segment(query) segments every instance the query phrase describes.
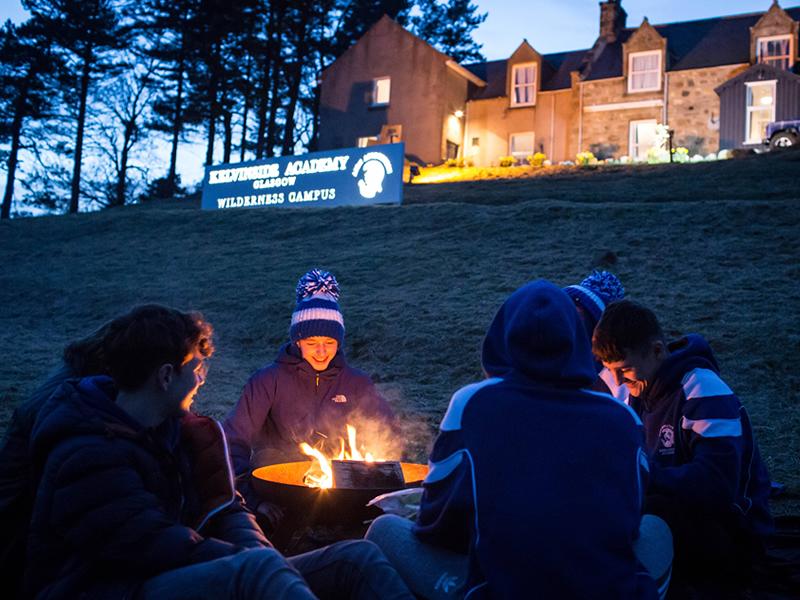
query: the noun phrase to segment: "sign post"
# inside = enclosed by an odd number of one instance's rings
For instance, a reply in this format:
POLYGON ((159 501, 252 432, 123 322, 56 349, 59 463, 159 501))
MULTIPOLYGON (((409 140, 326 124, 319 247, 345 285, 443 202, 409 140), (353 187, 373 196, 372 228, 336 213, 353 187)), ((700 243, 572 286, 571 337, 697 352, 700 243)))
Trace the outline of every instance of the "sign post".
POLYGON ((402 178, 404 159, 404 144, 399 143, 359 148, 352 148, 206 167, 201 204, 204 210, 217 210, 250 207, 294 207, 305 206, 324 207, 381 204, 398 204, 402 202, 402 178))

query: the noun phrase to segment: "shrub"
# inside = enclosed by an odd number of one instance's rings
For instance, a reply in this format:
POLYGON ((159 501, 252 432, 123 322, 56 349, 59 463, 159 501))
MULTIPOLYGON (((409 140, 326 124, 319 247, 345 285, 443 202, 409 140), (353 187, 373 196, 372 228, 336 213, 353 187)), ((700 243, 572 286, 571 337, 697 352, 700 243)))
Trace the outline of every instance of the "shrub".
POLYGON ((728 149, 724 149, 719 151, 717 155, 717 159, 720 160, 725 160, 729 159, 733 157, 733 152, 728 149))
POLYGON ((445 161, 444 166, 450 168, 464 168, 466 164, 466 166, 472 166, 472 161, 467 161, 465 162, 464 158, 460 158, 456 159, 454 158, 450 158, 445 161))
POLYGON ((680 163, 685 163, 689 162, 689 150, 685 147, 680 147, 672 149, 673 157, 673 162, 680 163))
POLYGON ((646 161, 649 164, 655 164, 669 162, 669 152, 663 147, 654 146, 649 148, 647 152, 646 161))
POLYGON ((589 151, 584 151, 586 152, 581 152, 576 155, 576 164, 583 167, 597 164, 597 160, 593 153, 589 151))
POLYGON ((538 152, 533 155, 526 158, 530 166, 537 168, 543 166, 544 162, 546 159, 546 154, 538 152))
POLYGON ((509 167, 513 166, 516 162, 516 158, 512 156, 501 156, 499 159, 499 167, 509 167))

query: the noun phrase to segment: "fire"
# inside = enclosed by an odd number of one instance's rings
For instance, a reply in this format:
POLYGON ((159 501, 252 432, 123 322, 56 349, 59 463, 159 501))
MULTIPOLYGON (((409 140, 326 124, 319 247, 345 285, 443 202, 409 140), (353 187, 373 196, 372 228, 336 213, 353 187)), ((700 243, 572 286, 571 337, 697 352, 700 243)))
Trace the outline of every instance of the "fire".
POLYGON ((370 462, 381 462, 385 459, 375 459, 372 453, 365 450, 363 454, 358 447, 355 426, 346 425, 347 441, 340 437, 340 452, 335 456, 327 457, 319 450, 304 442, 299 445, 301 451, 313 459, 312 465, 305 474, 303 480, 307 487, 333 488, 333 474, 331 460, 348 460, 370 462))

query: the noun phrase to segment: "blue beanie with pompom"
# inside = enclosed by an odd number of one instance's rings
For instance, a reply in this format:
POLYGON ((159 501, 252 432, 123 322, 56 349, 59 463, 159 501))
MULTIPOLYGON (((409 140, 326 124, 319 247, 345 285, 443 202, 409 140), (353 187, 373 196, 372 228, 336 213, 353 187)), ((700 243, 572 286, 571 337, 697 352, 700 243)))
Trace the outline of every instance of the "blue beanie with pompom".
POLYGON ((332 273, 318 269, 312 269, 306 273, 299 279, 296 289, 296 306, 292 316, 290 331, 290 338, 293 343, 309 337, 321 336, 329 337, 337 340, 341 346, 344 338, 344 326, 343 317, 338 304, 340 292, 338 282, 332 273))
POLYGON ((625 290, 619 279, 610 272, 595 270, 578 284, 565 287, 564 291, 573 299, 576 304, 585 310, 594 322, 590 324, 592 330, 600 319, 607 305, 614 301, 621 300, 625 295, 625 290))

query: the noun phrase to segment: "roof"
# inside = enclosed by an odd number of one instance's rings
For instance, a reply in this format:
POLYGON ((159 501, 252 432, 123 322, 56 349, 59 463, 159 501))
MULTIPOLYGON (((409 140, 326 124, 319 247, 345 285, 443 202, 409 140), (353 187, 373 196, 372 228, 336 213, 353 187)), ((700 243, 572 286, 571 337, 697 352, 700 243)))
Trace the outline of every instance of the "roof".
MULTIPOLYGON (((673 71, 746 63, 750 62, 750 30, 765 13, 755 13, 665 24, 652 26, 667 42, 667 71, 673 71)), ((599 52, 591 61, 590 49, 543 55, 542 78, 541 90, 545 91, 567 89, 571 86, 570 71, 579 71, 585 74, 584 79, 588 81, 623 76, 622 44, 628 40, 639 27, 623 29, 617 41, 598 48, 599 52)), ((507 59, 463 65, 466 69, 487 82, 487 86, 470 95, 472 100, 506 96, 507 59)), ((783 9, 794 21, 800 21, 800 6, 783 9)))

